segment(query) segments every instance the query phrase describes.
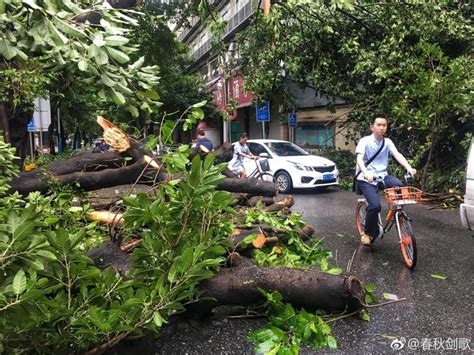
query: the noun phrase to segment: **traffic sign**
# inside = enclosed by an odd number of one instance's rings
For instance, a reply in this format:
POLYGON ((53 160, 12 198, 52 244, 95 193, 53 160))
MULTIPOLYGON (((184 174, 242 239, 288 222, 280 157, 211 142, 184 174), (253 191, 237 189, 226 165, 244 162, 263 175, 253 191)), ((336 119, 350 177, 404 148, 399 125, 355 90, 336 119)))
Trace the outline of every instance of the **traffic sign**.
POLYGON ((30 132, 35 132, 35 125, 33 117, 29 122, 27 126, 27 131, 30 132))
POLYGON ((296 128, 297 126, 297 114, 294 112, 288 114, 288 126, 291 128, 296 128))
POLYGON ((266 101, 265 105, 263 106, 257 106, 256 111, 256 121, 259 122, 270 122, 270 108, 269 101, 266 101))

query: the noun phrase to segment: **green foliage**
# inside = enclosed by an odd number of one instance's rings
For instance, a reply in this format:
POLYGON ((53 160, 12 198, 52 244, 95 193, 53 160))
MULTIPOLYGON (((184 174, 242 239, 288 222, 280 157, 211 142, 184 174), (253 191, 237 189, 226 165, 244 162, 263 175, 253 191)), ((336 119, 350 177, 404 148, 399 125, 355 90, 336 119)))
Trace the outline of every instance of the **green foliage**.
POLYGON ((327 347, 333 349, 337 348, 336 340, 331 334, 332 331, 330 327, 320 316, 308 312, 303 309, 297 311, 289 304, 283 303, 281 295, 277 292, 270 293, 263 290, 260 290, 266 298, 266 307, 269 324, 263 328, 255 330, 249 335, 248 339, 257 344, 255 348, 255 353, 272 354, 298 354, 301 346, 306 345, 315 350, 327 347))
POLYGON ((323 2, 292 1, 273 4, 271 16, 257 18, 240 36, 239 47, 242 56, 241 65, 246 77, 247 90, 254 92, 259 100, 271 98, 291 109, 294 101, 289 86, 284 83, 289 78, 303 86, 310 86, 334 99, 341 98, 354 109, 349 116, 355 130, 365 134, 370 120, 375 113, 383 112, 389 116, 391 125, 390 135, 400 144, 400 149, 420 171, 422 187, 428 186, 427 182, 431 173, 443 167, 448 175, 462 164, 466 151, 464 142, 474 127, 472 120, 472 99, 473 63, 470 57, 470 42, 472 35, 472 27, 469 21, 470 7, 466 2, 448 1, 385 3, 337 1, 323 2), (285 76, 280 75, 284 68, 285 76))
POLYGON ((19 171, 18 166, 14 162, 14 160, 19 159, 15 155, 15 149, 11 145, 4 142, 3 134, 0 130, 0 196, 9 189, 8 183, 19 171))
MULTIPOLYGON (((285 233, 278 233, 280 243, 274 246, 265 246, 261 249, 256 249, 252 250, 252 256, 258 266, 267 267, 282 266, 304 268, 319 266, 321 271, 337 275, 342 273, 343 269, 336 267, 331 267, 328 261, 332 258, 332 254, 328 249, 323 249, 320 245, 322 240, 316 238, 312 238, 305 242, 298 233, 297 229, 305 226, 301 214, 293 213, 285 219, 280 212, 266 212, 262 211, 261 206, 246 210, 245 224, 250 225, 255 224, 270 225, 275 228, 281 229, 285 233)), ((249 236, 249 240, 243 241, 250 243, 255 236, 249 236)))
MULTIPOLYGON (((170 15, 167 11, 170 5, 152 2, 143 4, 141 10, 145 15, 139 18, 138 25, 133 31, 133 37, 138 46, 137 52, 133 54, 132 58, 143 58, 144 65, 157 65, 160 69, 160 81, 156 88, 156 99, 160 99, 162 105, 158 113, 152 113, 150 119, 158 124, 162 115, 168 116, 174 113, 182 111, 194 103, 207 100, 207 104, 203 108, 207 119, 215 117, 215 109, 211 103, 211 96, 205 85, 199 73, 189 73, 188 68, 192 63, 188 47, 177 40, 176 35, 171 31, 166 22, 170 15)), ((118 111, 116 116, 121 115, 118 111)))
MULTIPOLYGON (((138 25, 138 19, 142 14, 132 10, 106 8, 100 1, 83 1, 76 4, 70 1, 47 1, 41 2, 29 1, 9 0, 2 3, 0 14, 0 55, 5 61, 13 63, 15 67, 35 67, 40 74, 49 71, 61 73, 59 82, 62 87, 49 87, 61 93, 73 82, 80 81, 82 85, 94 85, 98 95, 102 100, 122 107, 135 117, 139 116, 139 109, 145 115, 157 110, 160 105, 155 96, 154 88, 158 82, 158 68, 154 66, 145 66, 141 58, 131 62, 130 55, 136 51, 136 45, 130 43, 130 29, 138 25), (87 20, 91 13, 93 7, 95 15, 100 15, 100 26, 90 24, 87 20)), ((13 76, 19 76, 21 72, 13 76)))
POLYGON ((47 95, 47 86, 50 85, 55 76, 55 73, 44 73, 36 69, 6 69, 0 71, 0 86, 2 89, 0 92, 0 101, 10 101, 14 109, 19 105, 32 105, 34 100, 39 97, 43 97, 47 95))
POLYGON ((125 215, 124 235, 140 235, 144 241, 132 253, 133 269, 121 274, 112 269, 98 270, 83 252, 90 244, 88 239, 106 235, 93 224, 88 224, 83 218, 89 206, 70 206, 75 196, 67 189, 56 190, 50 197, 43 197, 39 194, 31 194, 24 200, 17 195, 2 199, 4 207, 0 216, 0 266, 3 272, 0 276, 0 323, 2 348, 7 352, 30 351, 59 353, 84 351, 102 343, 114 344, 130 334, 140 335, 148 331, 158 332, 170 315, 183 310, 185 304, 199 297, 196 284, 212 275, 222 263, 228 241, 225 237, 233 229, 226 215, 232 211, 230 194, 215 190, 215 185, 223 179, 221 172, 226 166, 213 166, 213 159, 210 155, 202 162, 198 156, 192 161, 190 171, 180 171, 185 179, 161 184, 155 197, 140 195, 125 199, 129 208, 125 215))

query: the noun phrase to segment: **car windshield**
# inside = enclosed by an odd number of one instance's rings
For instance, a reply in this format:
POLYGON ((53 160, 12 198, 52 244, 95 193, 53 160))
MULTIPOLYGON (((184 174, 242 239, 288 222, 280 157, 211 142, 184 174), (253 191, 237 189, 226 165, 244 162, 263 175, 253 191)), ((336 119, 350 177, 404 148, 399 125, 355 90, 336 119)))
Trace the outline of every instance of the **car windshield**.
POLYGON ((266 143, 267 147, 271 150, 272 153, 278 156, 297 156, 308 155, 308 153, 301 148, 294 144, 289 142, 270 142, 266 143))

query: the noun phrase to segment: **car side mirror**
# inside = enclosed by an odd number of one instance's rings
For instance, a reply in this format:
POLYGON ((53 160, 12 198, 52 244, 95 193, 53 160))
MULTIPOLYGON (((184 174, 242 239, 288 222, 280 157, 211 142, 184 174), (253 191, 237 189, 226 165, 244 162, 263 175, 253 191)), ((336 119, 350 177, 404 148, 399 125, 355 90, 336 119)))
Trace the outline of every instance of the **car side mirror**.
POLYGON ((260 152, 259 157, 264 158, 270 159, 271 158, 268 153, 261 153, 260 152))

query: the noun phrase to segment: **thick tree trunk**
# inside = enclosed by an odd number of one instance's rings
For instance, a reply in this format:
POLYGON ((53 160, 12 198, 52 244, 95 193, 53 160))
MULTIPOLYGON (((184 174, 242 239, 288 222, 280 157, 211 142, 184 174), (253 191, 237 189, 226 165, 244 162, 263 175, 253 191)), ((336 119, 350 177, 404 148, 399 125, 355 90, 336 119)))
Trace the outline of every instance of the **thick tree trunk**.
POLYGON ((91 204, 91 207, 97 210, 105 210, 116 204, 125 197, 131 194, 146 193, 153 193, 154 189, 152 186, 139 184, 134 185, 128 184, 126 185, 122 185, 96 190, 91 191, 87 193, 87 198, 91 204))
MULTIPOLYGON (((258 288, 268 291, 278 291, 283 297, 285 302, 289 302, 295 306, 301 306, 308 310, 316 309, 335 310, 339 311, 360 309, 363 305, 365 293, 362 283, 355 276, 340 276, 324 273, 315 269, 302 269, 282 267, 262 268, 252 265, 252 260, 234 255, 229 257, 233 265, 241 266, 220 269, 211 279, 203 281, 200 286, 204 296, 215 299, 215 301, 201 301, 190 306, 190 310, 202 313, 207 313, 214 307, 220 305, 252 305, 262 303, 264 299, 258 288)), ((87 255, 92 258, 98 267, 102 268, 112 266, 121 272, 125 272, 131 268, 131 263, 127 253, 121 250, 117 243, 107 242, 102 246, 88 252, 87 255)))
POLYGON ((209 302, 211 306, 236 304, 241 305, 249 305, 261 303, 264 299, 258 288, 271 292, 277 291, 282 295, 285 302, 308 309, 320 309, 341 311, 346 310, 355 310, 363 307, 365 293, 362 283, 353 276, 340 276, 324 273, 314 269, 305 270, 301 269, 281 267, 270 268, 248 267, 234 267, 222 269, 212 278, 201 283, 200 288, 204 295, 215 299, 215 302, 209 302))
POLYGON ((99 171, 81 172, 75 172, 63 175, 56 176, 47 174, 36 170, 31 172, 26 172, 21 174, 10 183, 11 188, 7 193, 12 193, 17 191, 24 196, 31 192, 36 191, 44 192, 48 191, 47 179, 51 178, 57 182, 64 184, 73 184, 78 183, 83 190, 88 191, 132 183, 139 181, 151 183, 154 180, 150 177, 156 174, 156 181, 166 181, 171 177, 166 172, 148 168, 148 164, 143 157, 132 165, 113 169, 107 169, 99 171))
POLYGON ((87 152, 67 160, 50 163, 46 169, 47 172, 53 175, 63 175, 75 172, 88 171, 98 171, 110 168, 118 168, 124 164, 124 160, 117 152, 112 151, 101 153, 95 153, 87 152))
MULTIPOLYGON (((29 141, 29 137, 28 133, 27 128, 28 123, 33 115, 33 111, 28 110, 23 112, 18 106, 17 113, 13 116, 10 115, 9 120, 9 125, 11 141, 11 145, 16 148, 16 155, 21 159, 17 161, 20 167, 23 167, 23 162, 28 152, 29 141)), ((7 114, 8 116, 8 109, 7 114)))
POLYGON ((217 186, 217 190, 223 190, 231 192, 240 192, 247 193, 255 195, 268 196, 270 197, 278 195, 278 185, 275 183, 253 178, 240 179, 238 178, 227 178, 217 186))

